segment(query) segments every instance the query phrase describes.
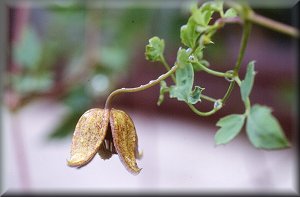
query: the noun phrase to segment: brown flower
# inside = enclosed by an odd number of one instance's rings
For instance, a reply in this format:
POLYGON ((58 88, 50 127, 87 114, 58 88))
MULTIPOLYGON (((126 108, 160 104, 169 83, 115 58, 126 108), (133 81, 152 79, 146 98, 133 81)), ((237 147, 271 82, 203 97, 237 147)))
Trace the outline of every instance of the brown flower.
POLYGON ((128 171, 134 174, 138 174, 141 169, 137 167, 136 159, 140 159, 140 155, 138 151, 138 139, 133 121, 131 119, 124 111, 118 110, 112 108, 111 110, 107 109, 94 108, 87 111, 81 116, 76 126, 73 136, 71 148, 71 156, 69 161, 68 159, 68 165, 72 167, 81 167, 90 162, 98 151, 98 153, 102 159, 109 159, 114 154, 118 154, 121 161, 128 171))

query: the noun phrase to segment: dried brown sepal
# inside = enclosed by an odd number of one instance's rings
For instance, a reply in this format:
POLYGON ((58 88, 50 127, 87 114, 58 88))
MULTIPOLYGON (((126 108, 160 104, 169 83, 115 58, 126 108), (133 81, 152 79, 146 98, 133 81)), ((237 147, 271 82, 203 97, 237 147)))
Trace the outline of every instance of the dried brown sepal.
POLYGON ((98 151, 101 144, 105 138, 109 121, 109 110, 97 108, 95 108, 87 111, 81 116, 75 128, 72 141, 71 150, 71 156, 69 161, 68 159, 68 165, 72 167, 80 167, 87 164, 95 155, 98 151))
POLYGON ((113 109, 111 109, 110 114, 110 123, 113 139, 114 144, 117 152, 121 161, 128 171, 134 174, 138 174, 141 170, 137 165, 136 161, 137 145, 137 136, 135 128, 133 122, 129 116, 129 115, 124 112, 124 111, 113 109))

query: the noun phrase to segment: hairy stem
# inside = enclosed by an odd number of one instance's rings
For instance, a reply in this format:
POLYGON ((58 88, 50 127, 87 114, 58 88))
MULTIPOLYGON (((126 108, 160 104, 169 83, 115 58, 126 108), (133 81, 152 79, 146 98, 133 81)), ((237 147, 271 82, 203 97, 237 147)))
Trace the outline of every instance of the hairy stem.
POLYGON ((113 98, 117 95, 123 93, 130 93, 142 91, 147 89, 151 87, 160 83, 160 81, 164 80, 165 79, 174 73, 178 67, 179 66, 175 65, 166 73, 162 75, 155 80, 152 80, 148 83, 144 85, 142 85, 138 87, 132 88, 124 88, 118 89, 112 92, 108 97, 105 104, 105 109, 109 109, 113 98))

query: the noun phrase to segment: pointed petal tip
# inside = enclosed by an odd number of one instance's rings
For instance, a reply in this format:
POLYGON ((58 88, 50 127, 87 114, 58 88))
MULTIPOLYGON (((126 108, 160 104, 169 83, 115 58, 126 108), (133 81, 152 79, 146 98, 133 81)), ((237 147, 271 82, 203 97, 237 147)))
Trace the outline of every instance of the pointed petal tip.
POLYGON ((137 167, 133 169, 128 169, 129 172, 134 175, 137 175, 141 172, 142 168, 139 168, 137 167))
POLYGON ((82 157, 81 157, 78 155, 72 155, 70 159, 67 159, 67 165, 70 167, 79 167, 85 164, 86 162, 86 160, 83 160, 82 157))
POLYGON ((136 159, 141 160, 143 157, 143 151, 138 151, 136 155, 136 159))

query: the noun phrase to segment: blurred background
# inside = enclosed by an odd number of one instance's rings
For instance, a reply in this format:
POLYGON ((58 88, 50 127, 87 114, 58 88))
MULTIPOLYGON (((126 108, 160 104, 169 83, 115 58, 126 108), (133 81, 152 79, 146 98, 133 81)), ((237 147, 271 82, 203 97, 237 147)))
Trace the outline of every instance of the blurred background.
MULTIPOLYGON (((248 140, 244 131, 232 142, 224 146, 215 146, 214 135, 217 130, 215 124, 219 118, 231 113, 242 113, 244 109, 238 88, 234 89, 229 101, 223 109, 211 117, 200 117, 191 112, 187 105, 174 99, 166 98, 159 108, 156 104, 159 93, 159 87, 154 87, 146 91, 118 96, 112 105, 127 112, 133 118, 139 138, 139 146, 145 155, 137 164, 144 169, 136 177, 127 172, 116 155, 109 160, 102 161, 97 154, 92 162, 80 170, 68 167, 65 163, 69 156, 72 134, 79 117, 87 110, 94 107, 102 108, 109 93, 115 89, 123 87, 136 87, 158 77, 166 71, 162 65, 145 61, 144 50, 149 38, 156 36, 164 39, 166 44, 165 55, 168 62, 172 65, 176 58, 177 49, 181 46, 179 34, 180 27, 185 24, 189 16, 189 7, 193 1, 73 1, 9 1, 1 5, 2 37, 5 46, 2 50, 4 55, 1 82, 3 92, 1 113, 2 191, 19 192, 90 192, 94 193, 113 192, 250 192, 296 192, 297 179, 296 134, 298 121, 297 100, 298 60, 297 41, 289 37, 258 26, 253 26, 240 77, 244 77, 247 62, 256 59, 256 75, 254 88, 251 95, 251 102, 270 106, 292 144, 291 149, 268 151, 255 149, 248 140)), ((226 71, 232 68, 237 57, 241 35, 240 25, 228 25, 216 34, 213 40, 215 44, 209 46, 205 51, 205 57, 216 70, 226 71)), ((260 14, 290 25, 296 26, 298 15, 294 0, 284 4, 273 1, 263 5, 255 1, 250 2, 255 11, 260 14)), ((225 93, 228 85, 224 80, 197 72, 195 84, 205 87, 204 94, 220 99, 225 93)), ((210 110, 214 104, 204 101, 196 106, 204 111, 210 110)))

